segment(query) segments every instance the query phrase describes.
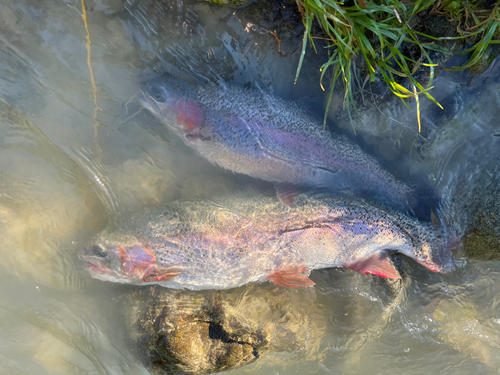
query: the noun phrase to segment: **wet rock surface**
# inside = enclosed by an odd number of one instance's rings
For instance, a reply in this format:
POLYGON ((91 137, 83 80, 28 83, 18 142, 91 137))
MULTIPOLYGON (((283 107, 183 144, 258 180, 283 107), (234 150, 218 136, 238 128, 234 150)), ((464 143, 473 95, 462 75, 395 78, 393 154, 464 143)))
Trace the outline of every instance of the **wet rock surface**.
POLYGON ((310 315, 315 309, 314 294, 306 290, 295 293, 290 293, 282 288, 250 286, 227 292, 198 292, 174 291, 159 287, 150 288, 122 299, 132 335, 140 351, 139 356, 153 374, 202 374, 232 369, 256 360, 270 352, 277 351, 303 351, 315 340, 307 340, 310 330, 315 327, 310 315))
POLYGON ((477 187, 472 193, 470 198, 468 197, 462 200, 465 207, 463 212, 468 215, 467 228, 462 240, 467 258, 482 261, 494 260, 500 258, 500 175, 497 170, 490 171, 486 170, 477 185, 477 187))

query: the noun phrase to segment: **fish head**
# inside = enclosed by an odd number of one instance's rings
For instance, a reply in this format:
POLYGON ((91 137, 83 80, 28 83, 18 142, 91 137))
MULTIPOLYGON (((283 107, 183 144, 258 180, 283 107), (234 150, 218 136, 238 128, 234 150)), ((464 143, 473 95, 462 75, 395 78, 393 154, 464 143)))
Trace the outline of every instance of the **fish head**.
POLYGON ((168 82, 158 81, 148 82, 143 91, 139 99, 142 106, 148 110, 166 125, 172 131, 179 136, 183 137, 187 140, 196 139, 201 128, 203 127, 205 118, 203 109, 195 101, 189 91, 183 92, 175 85, 168 85, 168 82))
POLYGON ((156 264, 156 259, 153 251, 150 247, 140 243, 138 240, 132 237, 128 237, 126 241, 113 241, 101 239, 85 249, 83 254, 79 256, 85 263, 85 267, 92 277, 100 280, 139 285, 147 283, 162 281, 177 275, 176 270, 171 269, 167 270, 159 268, 156 264))

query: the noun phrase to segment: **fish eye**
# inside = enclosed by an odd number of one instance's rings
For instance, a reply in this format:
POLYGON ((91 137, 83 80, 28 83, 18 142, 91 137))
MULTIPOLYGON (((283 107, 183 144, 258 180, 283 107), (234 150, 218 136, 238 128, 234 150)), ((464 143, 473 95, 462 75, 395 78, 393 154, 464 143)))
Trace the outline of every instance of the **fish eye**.
POLYGON ((100 257, 105 257, 108 255, 107 252, 107 251, 103 245, 99 244, 92 246, 92 252, 96 255, 100 257))
POLYGON ((165 102, 167 98, 166 97, 165 90, 161 87, 156 87, 151 90, 150 95, 156 102, 165 102))

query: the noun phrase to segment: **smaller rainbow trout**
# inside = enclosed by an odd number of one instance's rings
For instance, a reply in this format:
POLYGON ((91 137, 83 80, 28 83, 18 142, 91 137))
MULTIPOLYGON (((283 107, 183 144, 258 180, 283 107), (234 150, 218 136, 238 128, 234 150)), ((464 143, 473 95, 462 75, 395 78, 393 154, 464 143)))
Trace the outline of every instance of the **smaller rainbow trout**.
POLYGON ((404 211, 415 204, 415 194, 411 188, 399 181, 357 145, 342 137, 333 137, 329 132, 324 132, 322 124, 311 117, 295 103, 285 101, 255 90, 248 90, 231 86, 224 87, 213 85, 196 87, 167 74, 163 79, 149 83, 140 100, 143 106, 152 113, 187 145, 211 162, 231 171, 277 183, 278 195, 284 195, 291 189, 289 185, 324 188, 334 191, 345 189, 378 200, 386 206, 404 211))
POLYGON ((344 266, 361 273, 393 278, 400 278, 389 257, 391 252, 401 253, 415 260, 432 271, 446 271, 452 269, 450 236, 441 235, 430 226, 399 214, 394 214, 348 198, 311 198, 300 194, 291 207, 282 205, 277 198, 246 192, 217 199, 194 202, 174 202, 153 211, 134 215, 115 229, 108 229, 101 233, 81 257, 92 276, 101 280, 142 285, 155 284, 177 289, 184 288, 193 290, 234 288, 248 283, 270 281, 284 287, 303 287, 315 285, 308 277, 310 270, 344 266))

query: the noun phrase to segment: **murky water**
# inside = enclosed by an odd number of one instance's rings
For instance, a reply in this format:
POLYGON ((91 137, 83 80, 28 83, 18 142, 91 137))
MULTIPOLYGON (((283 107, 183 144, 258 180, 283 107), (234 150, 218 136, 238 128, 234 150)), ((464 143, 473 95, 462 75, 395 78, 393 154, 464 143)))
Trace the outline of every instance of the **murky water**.
MULTIPOLYGON (((128 287, 93 280, 84 270, 76 254, 109 222, 141 209, 177 199, 194 199, 233 191, 251 183, 251 179, 227 173, 208 163, 160 128, 153 116, 140 109, 135 99, 141 83, 168 70, 190 80, 245 84, 317 109, 320 118, 322 98, 317 72, 310 73, 316 58, 312 52, 297 85, 292 85, 301 47, 290 41, 300 40, 300 30, 282 28, 281 58, 272 21, 258 18, 252 9, 231 10, 178 1, 95 0, 87 2, 88 40, 80 1, 3 0, 0 5, 0 236, 0 374, 148 374, 139 354, 137 335, 130 323, 134 296, 139 290, 147 294, 149 289, 128 287), (89 73, 87 46, 95 82, 95 91, 89 73)), ((248 322, 264 318, 266 332, 290 332, 294 335, 275 335, 265 351, 248 365, 230 371, 235 374, 364 374, 406 373, 489 374, 500 373, 500 291, 500 262, 496 260, 499 212, 498 193, 500 74, 498 61, 480 77, 443 73, 435 82, 437 99, 450 104, 442 113, 424 104, 424 141, 417 142, 415 114, 404 112, 397 100, 366 115, 367 127, 358 133, 365 147, 385 159, 392 172, 428 173, 445 198, 439 213, 461 236, 474 228, 477 237, 468 237, 469 257, 457 256, 458 269, 450 275, 432 274, 411 262, 402 261, 408 277, 402 285, 340 269, 315 271, 311 277, 317 284, 313 290, 283 290, 270 284, 252 285, 228 292, 235 317, 244 313, 248 322), (279 308, 266 306, 278 295, 279 308), (252 315, 252 295, 260 312, 252 315), (390 163, 404 158, 404 163, 390 163)))

